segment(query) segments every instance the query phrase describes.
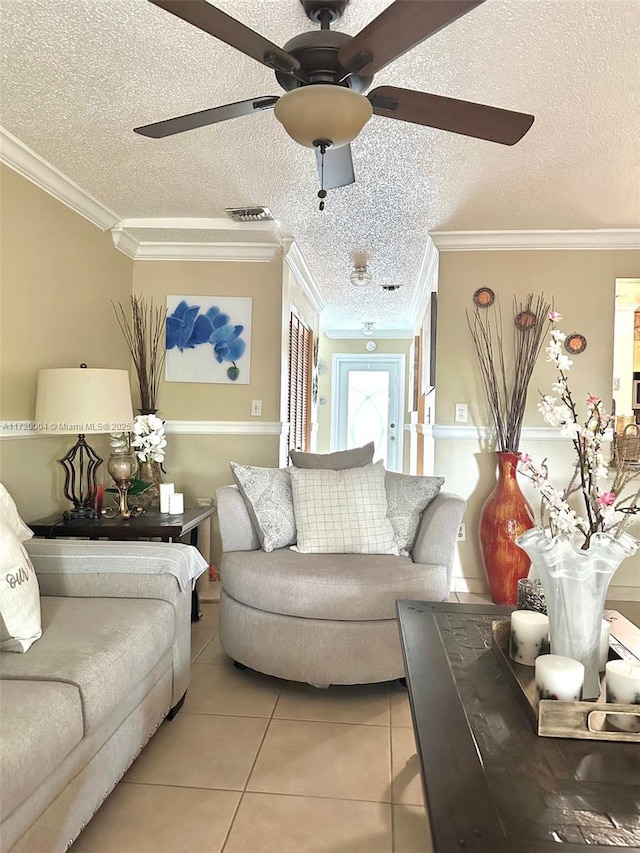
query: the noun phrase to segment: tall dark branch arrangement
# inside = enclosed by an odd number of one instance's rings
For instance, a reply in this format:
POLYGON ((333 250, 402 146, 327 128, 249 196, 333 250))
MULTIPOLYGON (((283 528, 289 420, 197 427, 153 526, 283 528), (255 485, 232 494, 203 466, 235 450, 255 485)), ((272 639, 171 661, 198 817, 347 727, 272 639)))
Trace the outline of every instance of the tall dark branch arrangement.
POLYGON ((132 295, 130 300, 131 316, 129 316, 121 303, 111 303, 134 363, 140 396, 140 408, 143 413, 154 413, 157 409, 157 401, 159 386, 165 359, 165 348, 164 343, 166 316, 166 309, 154 304, 152 298, 148 303, 142 296, 132 295))
POLYGON ((524 302, 519 302, 514 296, 513 307, 513 356, 505 351, 502 314, 498 299, 492 307, 477 306, 471 315, 467 312, 467 320, 476 351, 489 406, 496 433, 496 444, 499 451, 518 452, 522 425, 530 380, 546 334, 550 327, 549 313, 551 306, 543 295, 528 294, 524 302))

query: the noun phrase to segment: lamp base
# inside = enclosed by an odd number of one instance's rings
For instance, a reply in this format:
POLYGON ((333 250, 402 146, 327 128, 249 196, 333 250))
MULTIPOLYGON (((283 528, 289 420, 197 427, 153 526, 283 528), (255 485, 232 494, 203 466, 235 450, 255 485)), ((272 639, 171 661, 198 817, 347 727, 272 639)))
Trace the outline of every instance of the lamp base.
POLYGON ((64 511, 63 516, 64 521, 70 521, 84 519, 96 519, 100 517, 100 513, 92 506, 82 506, 80 505, 64 511))

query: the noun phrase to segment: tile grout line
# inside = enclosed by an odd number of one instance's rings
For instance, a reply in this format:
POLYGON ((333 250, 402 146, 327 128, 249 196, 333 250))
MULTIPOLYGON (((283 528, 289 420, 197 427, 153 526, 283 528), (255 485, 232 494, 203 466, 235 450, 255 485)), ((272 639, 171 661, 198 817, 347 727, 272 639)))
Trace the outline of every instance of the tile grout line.
POLYGON ((245 795, 247 792, 247 786, 253 772, 268 732, 275 712, 275 709, 282 694, 284 687, 281 679, 280 688, 274 702, 273 707, 253 761, 248 771, 244 785, 240 795, 236 809, 235 809, 222 845, 220 849, 219 853, 223 853, 231 834, 236 818, 245 795))

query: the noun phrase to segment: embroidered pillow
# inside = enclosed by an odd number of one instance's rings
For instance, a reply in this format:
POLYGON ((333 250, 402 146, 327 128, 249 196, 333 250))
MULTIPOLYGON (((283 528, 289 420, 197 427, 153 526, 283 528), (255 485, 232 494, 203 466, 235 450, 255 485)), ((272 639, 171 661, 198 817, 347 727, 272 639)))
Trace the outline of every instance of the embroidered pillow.
POLYGON ((386 471, 385 476, 385 485, 388 504, 388 517, 393 527, 395 540, 397 544, 401 555, 405 556, 409 554, 415 541, 423 511, 439 493, 444 482, 444 477, 416 476, 386 471))
POLYGON ((0 482, 0 515, 7 523, 18 539, 22 542, 29 540, 33 537, 33 533, 29 527, 23 521, 18 512, 15 502, 4 485, 0 482))
POLYGON ((308 469, 318 469, 341 470, 362 467, 372 462, 374 451, 374 443, 370 442, 361 447, 327 454, 308 453, 299 451, 290 451, 290 458, 293 464, 297 467, 308 469))
POLYGON ((249 466, 230 462, 232 475, 241 493, 264 552, 269 552, 296 542, 296 531, 289 468, 278 469, 249 466))
POLYGON ((382 462, 344 470, 310 469, 293 469, 290 474, 297 533, 297 545, 294 549, 304 553, 328 553, 399 554, 391 523, 387 517, 387 501, 385 489, 385 472, 382 462))
POLYGON ((26 652, 32 644, 42 635, 39 590, 37 576, 23 545, 4 518, 0 515, 0 652, 26 652))

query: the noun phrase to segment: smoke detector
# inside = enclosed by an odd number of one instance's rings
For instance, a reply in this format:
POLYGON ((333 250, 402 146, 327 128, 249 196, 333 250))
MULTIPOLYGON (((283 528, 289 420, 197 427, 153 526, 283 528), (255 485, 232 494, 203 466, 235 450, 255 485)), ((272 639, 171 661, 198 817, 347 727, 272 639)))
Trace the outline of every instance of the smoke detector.
POLYGON ((365 286, 370 284, 372 280, 372 275, 368 270, 366 264, 361 265, 356 265, 353 272, 351 273, 350 278, 351 284, 355 286, 365 286))
POLYGON ((267 207, 226 208, 225 213, 233 220, 237 222, 250 222, 274 220, 272 213, 267 207))

